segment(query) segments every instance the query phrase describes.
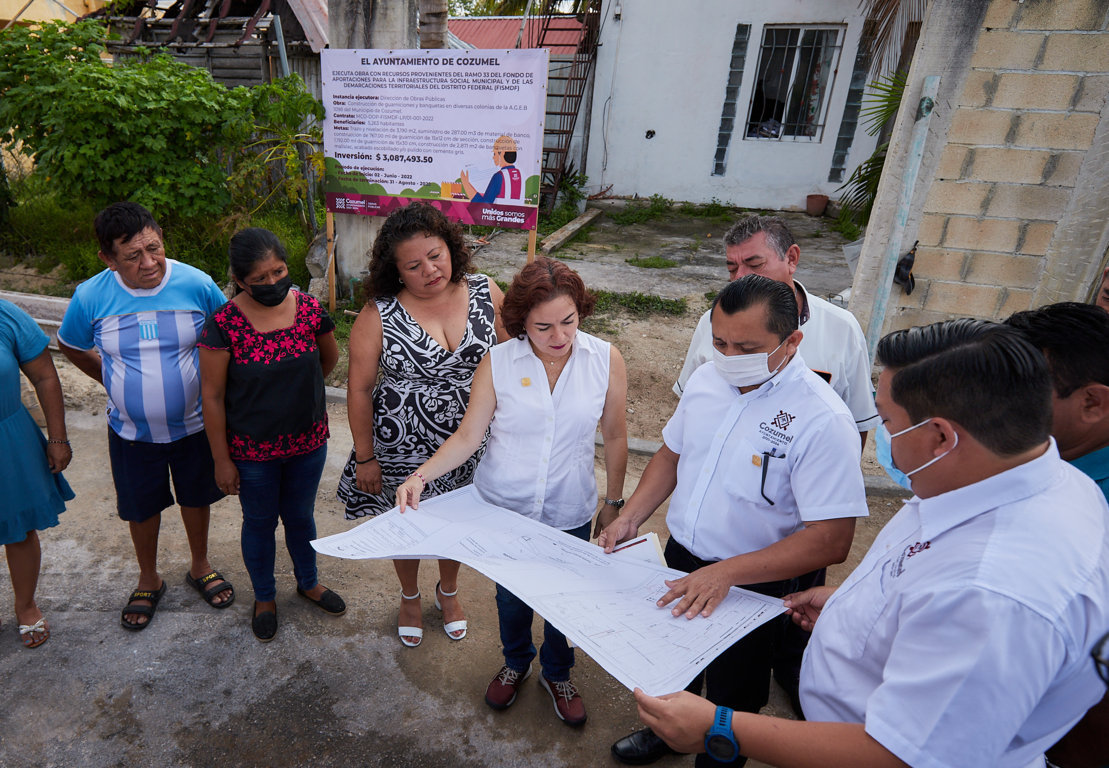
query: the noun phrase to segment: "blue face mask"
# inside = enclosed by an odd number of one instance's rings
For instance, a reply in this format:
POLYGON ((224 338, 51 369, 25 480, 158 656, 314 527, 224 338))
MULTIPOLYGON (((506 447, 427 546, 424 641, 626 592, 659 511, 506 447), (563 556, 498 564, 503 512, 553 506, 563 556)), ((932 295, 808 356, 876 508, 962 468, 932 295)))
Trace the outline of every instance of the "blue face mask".
POLYGON ((958 436, 956 432, 953 447, 940 455, 935 457, 907 473, 901 472, 893 462, 891 450, 891 442, 893 437, 901 436, 926 424, 933 419, 929 418, 896 433, 890 434, 884 424, 879 424, 876 446, 877 458, 889 476, 900 485, 911 490, 911 484, 908 478, 935 463, 953 451, 958 446, 958 436))
POLYGON ((899 485, 911 491, 911 484, 909 478, 895 466, 892 459, 890 434, 884 424, 879 424, 875 431, 876 439, 875 447, 877 460, 891 479, 899 485))

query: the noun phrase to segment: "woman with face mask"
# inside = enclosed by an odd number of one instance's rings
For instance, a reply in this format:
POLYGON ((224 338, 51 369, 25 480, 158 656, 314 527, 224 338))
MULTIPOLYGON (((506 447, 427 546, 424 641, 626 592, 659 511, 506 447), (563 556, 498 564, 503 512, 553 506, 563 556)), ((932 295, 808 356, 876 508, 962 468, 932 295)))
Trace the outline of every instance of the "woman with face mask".
POLYGON ((292 289, 284 247, 271 231, 250 227, 232 236, 229 252, 231 271, 238 293, 209 319, 199 340, 205 430, 212 450, 217 485, 226 494, 239 494, 243 515, 241 542, 243 556, 255 593, 252 630, 259 641, 268 642, 276 635, 275 532, 279 517, 282 522, 299 594, 327 613, 338 615, 345 612, 344 600, 318 582, 315 553, 310 542, 316 537, 314 502, 325 459, 329 435, 324 396, 324 379, 339 357, 330 317, 313 297, 292 289))

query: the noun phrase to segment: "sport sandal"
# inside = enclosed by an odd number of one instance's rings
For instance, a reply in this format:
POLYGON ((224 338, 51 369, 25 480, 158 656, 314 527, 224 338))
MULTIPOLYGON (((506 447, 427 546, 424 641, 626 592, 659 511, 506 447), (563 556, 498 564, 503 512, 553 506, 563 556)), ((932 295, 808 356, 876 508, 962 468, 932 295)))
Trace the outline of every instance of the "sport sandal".
MULTIPOLYGON (((464 619, 445 624, 443 629, 451 640, 458 641, 466 637, 468 626, 468 621, 464 619), (455 632, 461 632, 456 637, 455 632)), ((437 582, 436 589, 436 594, 434 603, 436 608, 442 612, 442 607, 439 600, 439 596, 448 597, 455 597, 458 593, 458 589, 450 593, 441 590, 440 583, 437 582)))

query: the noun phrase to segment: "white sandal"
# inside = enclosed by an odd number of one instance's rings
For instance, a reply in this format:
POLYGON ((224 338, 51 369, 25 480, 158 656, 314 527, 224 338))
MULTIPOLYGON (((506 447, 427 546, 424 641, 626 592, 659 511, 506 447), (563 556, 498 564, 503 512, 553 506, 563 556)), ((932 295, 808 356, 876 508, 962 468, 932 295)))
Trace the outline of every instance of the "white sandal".
MULTIPOLYGON (((458 620, 444 625, 444 630, 451 640, 459 641, 466 637, 468 626, 467 620, 458 620), (455 632, 462 632, 457 636, 451 634, 455 632)), ((452 597, 457 595, 458 589, 450 593, 441 590, 440 583, 437 582, 435 593, 435 606, 437 610, 443 611, 438 598, 440 594, 445 597, 452 597)))
MULTIPOLYGON (((423 631, 422 627, 403 626, 398 626, 398 631, 402 644, 408 647, 417 647, 422 643, 423 631), (413 637, 417 638, 415 642, 411 642, 407 637, 413 637)), ((421 597, 420 590, 414 595, 405 595, 402 589, 401 594, 402 599, 409 600, 415 600, 421 597)))

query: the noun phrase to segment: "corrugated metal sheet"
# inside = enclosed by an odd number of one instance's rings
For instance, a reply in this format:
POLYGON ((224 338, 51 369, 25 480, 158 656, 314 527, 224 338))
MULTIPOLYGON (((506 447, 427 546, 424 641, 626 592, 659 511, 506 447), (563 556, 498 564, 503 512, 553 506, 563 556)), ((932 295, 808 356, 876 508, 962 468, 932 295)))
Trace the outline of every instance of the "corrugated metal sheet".
POLYGON ((317 53, 328 45, 328 11, 327 0, 288 0, 288 4, 303 28, 306 38, 314 53, 317 53))
MULTIPOLYGON (((448 23, 449 31, 476 49, 514 49, 521 26, 521 17, 483 17, 449 18, 448 23)), ((572 17, 559 17, 557 23, 558 27, 571 27, 567 29, 552 29, 547 32, 545 47, 553 53, 563 53, 572 54, 576 49, 581 36, 581 23, 572 17)), ((539 34, 541 23, 540 18, 528 18, 520 47, 534 47, 539 34)))

